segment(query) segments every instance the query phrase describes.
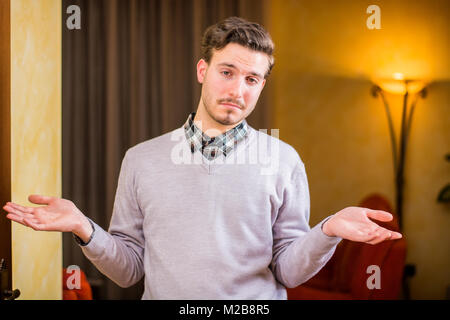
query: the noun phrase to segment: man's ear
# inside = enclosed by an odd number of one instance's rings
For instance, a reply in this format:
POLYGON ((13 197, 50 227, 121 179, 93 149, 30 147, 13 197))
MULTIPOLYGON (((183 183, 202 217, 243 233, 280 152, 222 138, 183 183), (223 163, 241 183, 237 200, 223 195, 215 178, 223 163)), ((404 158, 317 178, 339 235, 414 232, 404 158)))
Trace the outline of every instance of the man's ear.
POLYGON ((204 59, 200 59, 198 63, 197 64, 197 78, 199 83, 201 84, 203 83, 207 68, 208 68, 208 64, 204 59))

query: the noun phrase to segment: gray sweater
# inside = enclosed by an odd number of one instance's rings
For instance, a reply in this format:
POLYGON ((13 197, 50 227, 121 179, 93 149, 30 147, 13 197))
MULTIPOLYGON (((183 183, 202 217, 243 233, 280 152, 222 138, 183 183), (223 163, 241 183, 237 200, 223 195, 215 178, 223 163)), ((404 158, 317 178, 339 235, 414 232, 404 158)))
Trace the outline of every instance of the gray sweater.
POLYGON ((237 145, 230 155, 209 161, 198 151, 192 154, 186 140, 183 127, 137 145, 127 151, 122 163, 110 226, 108 233, 96 224, 92 240, 81 249, 89 260, 103 273, 120 286, 125 287, 131 286, 145 276, 145 290, 141 299, 286 299, 286 287, 294 287, 306 281, 317 273, 331 257, 341 238, 329 237, 322 232, 321 226, 326 219, 311 229, 308 224, 310 212, 308 184, 303 162, 292 147, 276 138, 250 128, 246 138, 237 145))

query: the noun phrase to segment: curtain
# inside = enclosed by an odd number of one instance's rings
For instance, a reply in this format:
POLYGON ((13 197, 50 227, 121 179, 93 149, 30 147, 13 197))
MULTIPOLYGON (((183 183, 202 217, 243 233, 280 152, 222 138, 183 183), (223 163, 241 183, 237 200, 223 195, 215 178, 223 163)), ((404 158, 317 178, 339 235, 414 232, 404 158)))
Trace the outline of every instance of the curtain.
MULTIPOLYGON (((200 39, 206 27, 226 17, 236 15, 264 24, 262 1, 254 0, 170 0, 63 0, 62 42, 63 46, 62 84, 63 90, 63 198, 72 200, 81 211, 105 229, 108 229, 122 159, 127 149, 139 143, 175 129, 184 123, 189 113, 197 109, 201 88, 196 79, 196 64, 200 57, 200 39), (81 29, 68 30, 65 20, 71 15, 65 12, 70 5, 78 5, 81 10, 81 29)), ((121 288, 99 272, 84 256, 70 234, 64 234, 64 266, 77 265, 86 273, 96 299, 140 299, 143 292, 143 281, 127 289, 121 288)), ((268 128, 266 103, 263 97, 247 121, 255 128, 268 128)))

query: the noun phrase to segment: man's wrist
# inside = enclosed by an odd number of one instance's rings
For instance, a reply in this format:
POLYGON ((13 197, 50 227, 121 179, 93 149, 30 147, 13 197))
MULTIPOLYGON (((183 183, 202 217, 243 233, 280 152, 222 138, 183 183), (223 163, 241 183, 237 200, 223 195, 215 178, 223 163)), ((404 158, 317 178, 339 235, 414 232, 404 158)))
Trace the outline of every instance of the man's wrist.
POLYGON ((80 220, 76 228, 71 232, 75 235, 81 240, 85 243, 89 242, 94 231, 93 227, 91 223, 87 218, 87 217, 83 216, 80 220))
POLYGON ((331 219, 332 218, 328 219, 322 224, 322 232, 326 235, 330 237, 334 237, 335 236, 330 230, 329 225, 330 227, 329 223, 331 219))

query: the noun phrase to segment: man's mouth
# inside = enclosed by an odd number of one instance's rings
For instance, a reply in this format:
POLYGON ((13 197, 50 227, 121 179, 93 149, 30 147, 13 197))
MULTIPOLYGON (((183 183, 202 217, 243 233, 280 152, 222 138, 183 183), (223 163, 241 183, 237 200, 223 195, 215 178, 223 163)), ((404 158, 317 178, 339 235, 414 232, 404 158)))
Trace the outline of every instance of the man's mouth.
POLYGON ((229 102, 220 102, 221 105, 223 105, 236 108, 238 109, 242 109, 242 107, 240 105, 229 102))

